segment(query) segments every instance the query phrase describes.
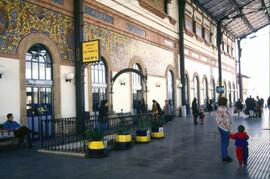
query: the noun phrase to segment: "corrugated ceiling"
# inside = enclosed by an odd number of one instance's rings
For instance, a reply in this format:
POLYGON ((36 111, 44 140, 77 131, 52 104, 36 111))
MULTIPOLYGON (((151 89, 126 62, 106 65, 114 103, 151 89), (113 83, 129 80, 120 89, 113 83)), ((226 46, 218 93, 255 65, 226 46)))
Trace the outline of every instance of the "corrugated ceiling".
POLYGON ((270 24, 270 0, 194 0, 195 4, 199 5, 206 13, 216 20, 222 22, 222 26, 236 38, 242 38, 270 24))

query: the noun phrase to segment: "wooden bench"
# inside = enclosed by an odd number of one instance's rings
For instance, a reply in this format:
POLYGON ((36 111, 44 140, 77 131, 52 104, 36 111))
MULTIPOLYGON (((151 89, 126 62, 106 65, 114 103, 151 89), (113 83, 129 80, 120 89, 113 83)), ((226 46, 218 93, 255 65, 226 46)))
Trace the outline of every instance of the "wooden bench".
POLYGON ((11 145, 16 144, 18 144, 18 137, 17 139, 14 135, 14 132, 9 130, 6 130, 4 129, 2 124, 0 124, 0 147, 3 146, 11 145))

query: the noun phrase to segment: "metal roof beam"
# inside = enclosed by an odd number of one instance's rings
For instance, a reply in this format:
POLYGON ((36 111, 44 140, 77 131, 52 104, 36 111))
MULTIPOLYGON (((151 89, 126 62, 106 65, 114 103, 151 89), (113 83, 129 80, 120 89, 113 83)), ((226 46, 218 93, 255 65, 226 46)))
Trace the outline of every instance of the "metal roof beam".
POLYGON ((216 21, 217 21, 217 18, 212 15, 212 13, 211 13, 205 8, 204 7, 199 1, 200 0, 195 0, 193 1, 195 5, 199 6, 201 10, 205 13, 212 19, 216 21))
POLYGON ((228 14, 224 16, 223 17, 221 20, 230 19, 230 17, 227 17, 230 15, 236 12, 240 9, 242 9, 254 1, 251 1, 247 3, 240 7, 237 3, 236 3, 238 7, 238 8, 228 14))
POLYGON ((242 10, 242 9, 236 1, 237 0, 229 0, 236 5, 240 13, 241 17, 244 22, 248 27, 249 29, 250 27, 251 31, 255 31, 255 29, 254 28, 245 16, 245 15, 242 10))
MULTIPOLYGON (((264 10, 265 12, 266 10, 265 14, 266 13, 268 17, 268 21, 270 24, 270 15, 266 6, 264 0, 261 0, 262 6, 264 10)), ((270 8, 269 6, 268 8, 270 8)))

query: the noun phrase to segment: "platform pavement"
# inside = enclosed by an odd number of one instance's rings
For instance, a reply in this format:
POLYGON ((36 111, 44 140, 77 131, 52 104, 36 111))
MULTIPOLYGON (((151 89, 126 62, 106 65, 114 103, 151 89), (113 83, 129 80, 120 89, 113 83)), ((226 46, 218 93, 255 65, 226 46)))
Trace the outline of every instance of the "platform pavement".
POLYGON ((35 149, 14 150, 0 153, 0 179, 11 179, 15 178, 22 179, 26 178, 28 179, 59 178, 67 179, 72 178, 105 179, 157 179, 221 179, 270 179, 270 139, 269 110, 264 112, 264 119, 254 118, 248 118, 242 115, 239 119, 235 114, 232 118, 233 128, 236 131, 238 124, 244 124, 250 136, 249 142, 250 156, 247 167, 239 167, 234 152, 235 148, 231 140, 228 153, 235 159, 232 163, 226 163, 221 161, 220 152, 220 144, 219 135, 215 123, 215 113, 206 116, 205 124, 194 126, 191 117, 181 118, 176 118, 165 126, 166 139, 160 140, 153 140, 147 144, 134 145, 131 150, 123 151, 113 151, 107 158, 99 159, 89 159, 78 157, 38 153, 35 149))

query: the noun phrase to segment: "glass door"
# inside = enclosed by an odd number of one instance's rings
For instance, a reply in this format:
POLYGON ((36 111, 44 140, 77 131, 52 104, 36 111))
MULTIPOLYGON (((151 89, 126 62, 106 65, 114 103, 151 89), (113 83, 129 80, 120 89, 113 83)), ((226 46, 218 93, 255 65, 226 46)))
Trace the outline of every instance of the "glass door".
MULTIPOLYGON (((53 118, 52 117, 52 88, 50 87, 41 87, 27 86, 26 89, 26 105, 27 115, 28 125, 32 132, 34 138, 40 137, 41 128, 41 120, 45 120, 48 121, 53 118)), ((45 121, 46 125, 43 125, 43 130, 42 128, 43 134, 47 136, 51 134, 51 128, 49 123, 45 121)))

